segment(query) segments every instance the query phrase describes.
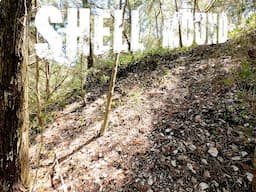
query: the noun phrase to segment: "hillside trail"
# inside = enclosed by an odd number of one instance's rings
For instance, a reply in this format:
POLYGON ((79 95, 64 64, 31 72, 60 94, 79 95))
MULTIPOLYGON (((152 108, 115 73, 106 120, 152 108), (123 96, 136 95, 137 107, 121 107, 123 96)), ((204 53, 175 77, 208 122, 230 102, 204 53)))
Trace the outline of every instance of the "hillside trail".
MULTIPOLYGON (((117 191, 146 192, 185 191, 236 192, 251 191, 251 183, 253 178, 252 165, 253 145, 247 142, 245 134, 240 130, 244 125, 234 124, 232 120, 242 112, 234 108, 239 102, 236 85, 225 86, 222 80, 227 74, 232 73, 232 68, 239 65, 240 59, 225 52, 221 45, 214 45, 210 46, 201 46, 185 53, 172 53, 161 56, 148 56, 149 69, 131 72, 118 79, 113 102, 109 128, 104 136, 95 138, 102 124, 106 99, 106 92, 101 92, 99 87, 95 87, 87 96, 88 102, 83 108, 78 101, 55 114, 54 121, 48 124, 43 134, 43 146, 37 180, 34 191, 39 192, 67 191, 76 192, 112 192, 117 191), (93 100, 88 99, 94 94, 93 100)), ((40 135, 31 147, 31 162, 34 173, 36 169, 36 159, 40 142, 40 135)), ((255 126, 256 122, 250 122, 255 126)))

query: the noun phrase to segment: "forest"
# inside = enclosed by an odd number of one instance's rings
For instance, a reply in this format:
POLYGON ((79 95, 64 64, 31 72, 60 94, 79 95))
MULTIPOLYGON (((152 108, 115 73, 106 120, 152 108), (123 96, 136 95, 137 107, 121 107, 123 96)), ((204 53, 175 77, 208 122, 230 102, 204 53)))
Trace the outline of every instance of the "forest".
POLYGON ((0 0, 0 192, 256 192, 256 22, 256 0, 84 0, 0 0))

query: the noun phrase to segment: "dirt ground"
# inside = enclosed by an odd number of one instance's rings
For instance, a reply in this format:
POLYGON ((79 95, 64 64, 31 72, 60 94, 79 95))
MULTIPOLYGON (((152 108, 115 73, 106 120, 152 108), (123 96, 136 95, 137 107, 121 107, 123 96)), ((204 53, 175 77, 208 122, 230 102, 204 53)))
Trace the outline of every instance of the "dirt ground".
POLYGON ((144 70, 135 70, 128 73, 124 77, 120 76, 116 87, 109 127, 105 135, 101 137, 96 137, 102 124, 106 102, 106 94, 101 87, 96 87, 87 94, 87 103, 84 107, 78 102, 68 105, 64 110, 57 112, 52 122, 48 124, 43 133, 43 144, 40 156, 40 167, 37 166, 37 160, 41 137, 39 135, 31 147, 31 162, 34 174, 38 169, 38 175, 34 188, 35 192, 69 191, 74 192, 113 192, 117 191, 144 192, 205 192, 250 192, 253 178, 252 158, 254 146, 254 142, 242 130, 248 127, 256 127, 254 113, 247 121, 236 119, 241 116, 240 99, 237 95, 238 89, 236 84, 227 86, 221 81, 227 74, 231 73, 233 68, 239 65, 240 59, 224 52, 216 55, 211 54, 218 50, 218 46, 202 46, 191 51, 184 53, 171 53, 164 56, 156 56, 151 58, 149 68, 144 70))

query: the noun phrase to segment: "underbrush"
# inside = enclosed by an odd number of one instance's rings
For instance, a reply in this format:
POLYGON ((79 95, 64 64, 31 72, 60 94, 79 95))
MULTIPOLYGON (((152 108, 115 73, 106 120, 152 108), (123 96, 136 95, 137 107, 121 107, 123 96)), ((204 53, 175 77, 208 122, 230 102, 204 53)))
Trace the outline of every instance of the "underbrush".
POLYGON ((253 139, 256 135, 256 94, 256 61, 245 57, 240 62, 239 66, 233 69, 231 73, 227 74, 224 78, 219 80, 219 84, 221 84, 227 89, 235 89, 236 99, 234 102, 234 106, 227 106, 226 111, 225 120, 229 122, 233 126, 237 127, 239 131, 242 131, 248 139, 253 139))

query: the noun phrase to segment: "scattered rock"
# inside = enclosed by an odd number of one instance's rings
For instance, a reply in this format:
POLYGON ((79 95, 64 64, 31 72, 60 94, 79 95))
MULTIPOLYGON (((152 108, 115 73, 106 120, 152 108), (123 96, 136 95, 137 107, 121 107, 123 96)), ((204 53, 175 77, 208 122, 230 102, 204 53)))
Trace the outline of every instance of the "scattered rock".
POLYGON ((198 183, 198 182, 196 178, 192 176, 191 181, 194 185, 198 183))
POLYGON ((148 180, 148 185, 153 185, 154 182, 151 176, 148 180))
POLYGON ((195 117, 195 121, 196 123, 200 123, 202 120, 200 115, 196 115, 195 117))
POLYGON ((208 163, 206 159, 201 159, 201 161, 204 165, 208 165, 208 163))
POLYGON ((230 158, 234 161, 240 161, 241 160, 241 156, 237 156, 230 158))
POLYGON ((241 151, 240 153, 242 157, 245 157, 249 154, 245 151, 241 151))
POLYGON ((218 156, 218 152, 217 148, 213 147, 209 147, 211 148, 208 150, 208 153, 213 157, 217 157, 218 156))
POLYGON ((235 172, 239 171, 239 168, 236 166, 233 165, 231 166, 232 168, 235 172))
POLYGON ((188 147, 191 151, 195 151, 197 148, 195 145, 191 144, 189 144, 188 147))
POLYGON ((209 188, 209 185, 206 183, 203 182, 199 184, 199 188, 200 192, 204 192, 205 190, 209 188))
POLYGON ((210 173, 207 169, 206 172, 205 170, 203 175, 205 179, 209 179, 211 176, 210 177, 210 173))
POLYGON ((188 163, 187 166, 187 167, 192 173, 196 174, 196 171, 194 169, 192 164, 188 163))
POLYGON ((249 182, 252 182, 254 177, 254 175, 252 173, 246 172, 246 176, 249 182))
POLYGON ((167 133, 167 134, 171 132, 171 129, 167 129, 166 128, 165 133, 167 133))
POLYGON ((177 166, 176 160, 172 160, 171 163, 172 166, 175 167, 177 166))
POLYGON ((178 150, 174 150, 173 153, 175 156, 178 152, 178 150))
POLYGON ((177 159, 180 161, 187 161, 188 160, 188 156, 184 155, 179 155, 177 159))

